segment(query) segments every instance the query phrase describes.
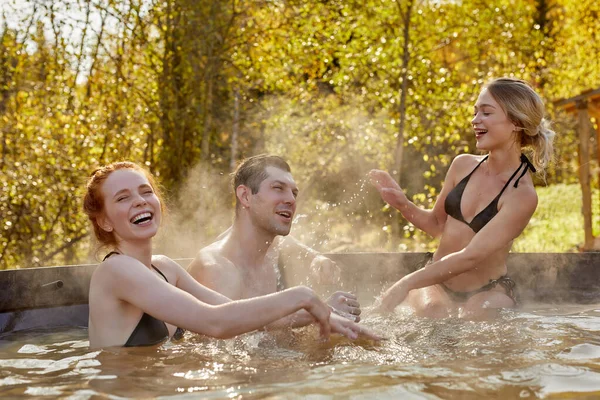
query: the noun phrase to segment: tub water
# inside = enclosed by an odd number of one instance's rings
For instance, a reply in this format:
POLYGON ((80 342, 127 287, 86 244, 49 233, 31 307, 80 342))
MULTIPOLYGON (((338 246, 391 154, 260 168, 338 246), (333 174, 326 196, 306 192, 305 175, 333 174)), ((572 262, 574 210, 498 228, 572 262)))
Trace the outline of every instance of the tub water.
POLYGON ((273 334, 252 333, 233 340, 221 341, 187 333, 183 340, 146 348, 90 350, 85 329, 10 332, 0 336, 0 397, 63 398, 81 399, 134 397, 263 399, 296 398, 324 399, 329 398, 474 399, 489 398, 600 398, 600 306, 563 306, 531 307, 525 310, 505 311, 494 321, 472 322, 452 318, 441 320, 420 319, 402 312, 389 317, 366 317, 362 323, 389 337, 387 341, 377 344, 366 341, 351 341, 337 337, 326 343, 320 342, 315 328, 273 334))

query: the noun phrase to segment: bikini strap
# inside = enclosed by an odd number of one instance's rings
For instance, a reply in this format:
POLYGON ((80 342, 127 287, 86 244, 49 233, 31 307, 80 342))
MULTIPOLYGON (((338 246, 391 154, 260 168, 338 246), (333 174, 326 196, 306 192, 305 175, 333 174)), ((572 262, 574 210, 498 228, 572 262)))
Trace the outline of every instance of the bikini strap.
POLYGON ((462 179, 465 180, 470 179, 470 177, 479 167, 482 163, 488 159, 489 155, 486 155, 477 165, 465 178, 462 179))
MULTIPOLYGON (((164 274, 156 267, 152 264, 151 263, 151 267, 155 270, 168 282, 168 280, 164 274)), ((112 251, 109 253, 104 257, 103 261, 113 255, 120 255, 120 253, 115 251, 112 251)))
POLYGON ((167 283, 168 281, 168 280, 164 274, 156 267, 152 264, 151 263, 151 267, 156 271, 164 278, 167 283))
MULTIPOLYGON (((517 169, 511 176, 504 186, 501 191, 496 198, 497 199, 499 199, 510 183, 513 179, 519 172, 524 165, 525 165, 525 167, 521 176, 521 178, 526 171, 527 171, 527 167, 526 164, 522 163, 521 163, 517 169)), ((518 183, 518 180, 520 177, 517 180, 518 183)))
POLYGON ((481 164, 488 159, 489 155, 486 155, 478 164, 473 170, 471 173, 471 174, 477 169, 478 169, 481 164))
POLYGON ((110 257, 110 256, 115 255, 120 255, 120 253, 116 251, 112 251, 105 255, 104 259, 103 257, 103 261, 104 261, 110 257))
POLYGON ((511 176, 497 197, 498 200, 513 179, 519 172, 523 166, 521 174, 516 180, 513 186, 516 188, 520 180, 526 173, 529 168, 533 173, 537 172, 535 168, 524 154, 522 154, 520 160, 521 158, 521 163, 515 172, 511 176))
POLYGON ((521 154, 521 158, 522 166, 524 163, 525 167, 518 179, 515 182, 514 187, 517 188, 520 180, 526 173, 529 168, 534 174, 536 171, 536 169, 525 155, 526 154, 521 154))

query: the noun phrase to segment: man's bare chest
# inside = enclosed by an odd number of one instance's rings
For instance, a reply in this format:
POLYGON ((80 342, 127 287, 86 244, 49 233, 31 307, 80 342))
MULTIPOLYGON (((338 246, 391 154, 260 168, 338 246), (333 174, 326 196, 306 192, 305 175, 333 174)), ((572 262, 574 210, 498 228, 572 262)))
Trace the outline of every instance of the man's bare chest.
POLYGON ((278 288, 278 282, 280 278, 277 270, 277 266, 269 264, 258 268, 241 268, 241 284, 242 298, 250 298, 260 296, 277 292, 278 288))

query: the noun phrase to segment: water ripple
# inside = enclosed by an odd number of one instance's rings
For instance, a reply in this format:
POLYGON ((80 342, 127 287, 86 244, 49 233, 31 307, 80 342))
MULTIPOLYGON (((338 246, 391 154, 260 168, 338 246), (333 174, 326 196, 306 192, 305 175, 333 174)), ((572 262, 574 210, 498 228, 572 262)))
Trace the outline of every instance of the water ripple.
POLYGON ((254 333, 231 340, 215 340, 187 333, 184 340, 146 348, 124 348, 90 352, 85 331, 59 332, 28 332, 2 336, 4 350, 0 354, 0 397, 41 396, 84 398, 97 397, 196 397, 291 398, 380 398, 499 398, 544 397, 575 392, 593 395, 600 391, 600 340, 597 333, 600 325, 600 314, 594 310, 577 311, 573 306, 562 314, 558 308, 553 315, 546 309, 539 313, 532 311, 505 311, 496 320, 475 322, 452 318, 437 320, 418 318, 403 311, 390 316, 365 316, 362 323, 390 338, 380 343, 334 337, 327 343, 319 342, 317 329, 309 327, 292 332, 254 333))

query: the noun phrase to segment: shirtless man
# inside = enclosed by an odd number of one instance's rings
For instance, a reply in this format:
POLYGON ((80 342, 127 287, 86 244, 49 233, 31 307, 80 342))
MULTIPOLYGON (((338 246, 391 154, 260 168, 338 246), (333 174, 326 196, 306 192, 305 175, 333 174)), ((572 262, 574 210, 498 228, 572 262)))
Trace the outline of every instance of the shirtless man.
MULTIPOLYGON (((188 267, 190 274, 202 284, 234 300, 250 298, 276 292, 285 289, 285 283, 279 267, 280 261, 290 264, 299 259, 311 260, 310 271, 310 281, 314 284, 332 284, 339 281, 339 269, 334 262, 292 239, 283 241, 279 237, 289 235, 296 208, 297 187, 288 164, 280 156, 260 155, 249 158, 239 165, 233 175, 233 186, 236 197, 236 212, 233 225, 212 244, 202 249, 188 267)), ((349 293, 337 291, 326 301, 335 313, 358 322, 361 311, 356 296, 349 293)), ((280 322, 281 326, 303 326, 313 321, 308 313, 301 311, 280 322)), ((284 267, 286 278, 298 279, 299 273, 294 274, 284 267)))

